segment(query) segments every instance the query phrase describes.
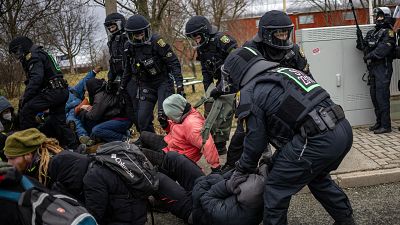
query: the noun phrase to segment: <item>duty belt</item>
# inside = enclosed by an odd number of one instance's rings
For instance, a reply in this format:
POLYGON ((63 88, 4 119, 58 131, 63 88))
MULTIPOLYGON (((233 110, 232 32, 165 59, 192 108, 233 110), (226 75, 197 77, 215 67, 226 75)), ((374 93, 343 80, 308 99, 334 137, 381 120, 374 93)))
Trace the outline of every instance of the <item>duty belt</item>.
POLYGON ((337 123, 345 117, 344 111, 340 105, 335 105, 325 108, 321 108, 312 110, 308 115, 306 120, 300 128, 301 135, 304 137, 307 136, 313 136, 318 134, 323 133, 328 130, 333 130, 337 123))
POLYGON ((56 77, 58 78, 54 78, 50 80, 49 81, 47 87, 44 89, 58 89, 67 88, 68 86, 68 82, 64 79, 61 77, 56 77))

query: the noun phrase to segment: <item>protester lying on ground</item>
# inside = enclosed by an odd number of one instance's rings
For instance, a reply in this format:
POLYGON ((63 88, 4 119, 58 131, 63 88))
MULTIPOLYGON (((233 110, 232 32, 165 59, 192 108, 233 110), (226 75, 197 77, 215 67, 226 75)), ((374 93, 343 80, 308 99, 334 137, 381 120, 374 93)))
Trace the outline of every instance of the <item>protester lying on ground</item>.
MULTIPOLYGON (((98 156, 102 154, 102 159, 108 159, 114 163, 118 159, 128 169, 130 174, 133 174, 132 179, 136 179, 140 177, 136 172, 140 173, 137 168, 130 167, 131 164, 123 160, 119 153, 124 150, 124 146, 129 146, 129 148, 135 148, 140 152, 134 144, 129 144, 125 142, 111 142, 100 146, 97 150, 96 160, 90 165, 86 174, 83 179, 84 185, 85 205, 88 210, 96 219, 99 225, 113 224, 124 225, 144 225, 147 220, 147 196, 141 192, 133 190, 133 186, 144 187, 143 183, 130 185, 126 180, 119 170, 98 159, 98 156), (114 161, 113 154, 107 154, 106 151, 116 151, 114 161)), ((137 165, 141 166, 140 159, 134 158, 135 156, 130 155, 131 159, 140 161, 137 165)), ((145 178, 141 177, 141 181, 144 182, 145 178)), ((122 167, 121 169, 125 174, 125 171, 122 167)))
POLYGON ((132 105, 130 102, 130 98, 125 94, 118 95, 115 93, 110 93, 106 91, 106 80, 93 78, 88 80, 86 84, 89 97, 89 101, 91 105, 83 105, 79 114, 80 117, 88 131, 91 131, 91 139, 101 142, 122 141, 128 139, 128 130, 132 125, 133 117, 132 119, 133 111, 132 105))
POLYGON ((203 154, 211 168, 216 171, 220 169, 219 156, 211 134, 203 147, 201 133, 205 120, 203 116, 186 101, 187 100, 180 95, 174 94, 165 99, 163 106, 164 112, 168 119, 159 115, 159 120, 162 127, 166 130, 167 134, 165 137, 148 132, 141 132, 141 136, 140 139, 144 147, 154 150, 163 150, 164 152, 175 151, 186 156, 193 161, 197 163, 203 154))
POLYGON ((3 152, 4 147, 5 143, 7 137, 17 130, 19 129, 18 119, 15 113, 14 114, 14 109, 10 102, 3 96, 0 96, 0 149, 0 160, 6 161, 6 158, 3 152))
POLYGON ((92 70, 87 73, 85 77, 80 80, 75 86, 68 86, 69 92, 69 97, 65 107, 66 117, 66 121, 70 128, 74 130, 78 138, 81 143, 86 143, 89 139, 88 133, 85 129, 79 118, 75 114, 75 110, 74 112, 75 107, 79 105, 85 97, 85 91, 86 83, 89 79, 94 78, 96 74, 100 72, 102 68, 99 65, 92 70))
POLYGON ((190 224, 206 225, 213 224, 236 225, 242 224, 251 225, 259 224, 262 220, 264 179, 266 172, 266 166, 260 167, 259 171, 263 171, 262 176, 253 174, 249 175, 237 190, 229 190, 225 184, 232 173, 232 171, 223 175, 213 173, 209 175, 205 176, 200 167, 198 166, 185 156, 171 151, 166 153, 154 151, 142 148, 142 150, 146 156, 153 164, 158 166, 159 186, 158 194, 159 194, 165 207, 173 214, 190 224))

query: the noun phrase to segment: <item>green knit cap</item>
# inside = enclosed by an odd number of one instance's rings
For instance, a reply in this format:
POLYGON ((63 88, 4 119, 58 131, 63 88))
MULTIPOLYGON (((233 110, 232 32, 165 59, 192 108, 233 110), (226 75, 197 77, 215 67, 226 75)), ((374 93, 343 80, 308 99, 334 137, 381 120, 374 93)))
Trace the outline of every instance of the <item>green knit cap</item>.
POLYGON ((6 141, 4 149, 4 154, 9 157, 15 157, 24 155, 32 152, 38 149, 41 144, 45 141, 46 137, 46 136, 37 129, 35 128, 32 128, 20 131, 14 133, 7 138, 6 141))

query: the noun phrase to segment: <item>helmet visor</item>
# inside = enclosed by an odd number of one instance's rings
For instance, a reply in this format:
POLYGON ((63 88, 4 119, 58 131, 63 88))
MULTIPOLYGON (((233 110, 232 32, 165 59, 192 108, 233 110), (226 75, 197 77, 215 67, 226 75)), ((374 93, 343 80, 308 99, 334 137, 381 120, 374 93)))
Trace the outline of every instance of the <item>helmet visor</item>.
POLYGON ((293 26, 290 26, 286 27, 275 28, 271 27, 263 27, 262 37, 264 42, 265 43, 273 47, 281 49, 289 49, 293 47, 293 26))
POLYGON ((107 34, 107 35, 111 35, 117 33, 117 32, 122 30, 122 21, 120 20, 113 20, 115 21, 111 21, 104 23, 104 24, 107 34))
POLYGON ((23 59, 24 55, 24 50, 23 52, 22 46, 18 46, 20 45, 16 46, 9 50, 9 52, 14 59, 19 60, 23 59))
POLYGON ((196 49, 202 46, 206 43, 207 43, 208 39, 208 37, 204 34, 206 33, 200 32, 196 32, 198 33, 194 33, 186 34, 187 39, 192 47, 192 48, 196 49))
POLYGON ((127 31, 126 31, 128 38, 129 42, 134 45, 141 45, 149 42, 152 36, 151 28, 149 27, 146 28, 141 30, 127 31))

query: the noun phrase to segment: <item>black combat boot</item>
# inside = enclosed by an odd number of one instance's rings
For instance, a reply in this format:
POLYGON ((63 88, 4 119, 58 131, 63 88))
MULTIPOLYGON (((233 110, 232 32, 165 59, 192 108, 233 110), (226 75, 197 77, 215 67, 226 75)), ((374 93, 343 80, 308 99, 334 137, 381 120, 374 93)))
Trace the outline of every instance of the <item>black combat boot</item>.
POLYGON ((374 125, 369 127, 369 131, 372 131, 376 130, 380 128, 380 124, 377 123, 375 124, 374 125))
POLYGON ((378 134, 389 133, 392 131, 390 127, 389 128, 385 128, 381 127, 381 128, 374 130, 374 134, 378 134))

